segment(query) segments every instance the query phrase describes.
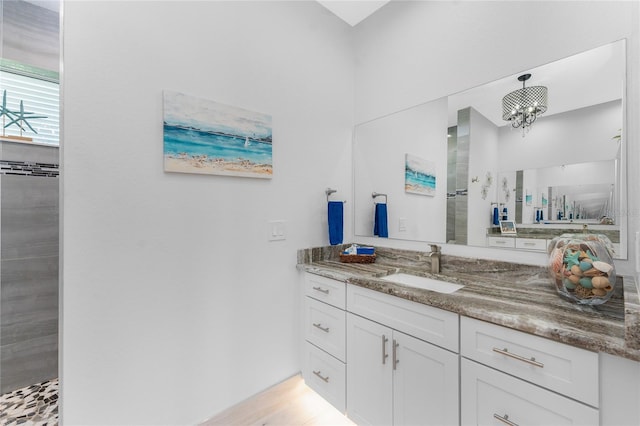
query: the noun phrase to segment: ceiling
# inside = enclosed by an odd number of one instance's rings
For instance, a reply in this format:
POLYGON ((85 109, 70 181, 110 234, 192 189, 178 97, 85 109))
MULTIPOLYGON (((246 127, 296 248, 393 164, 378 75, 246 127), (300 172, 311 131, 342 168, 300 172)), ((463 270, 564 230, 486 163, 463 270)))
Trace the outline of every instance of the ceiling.
POLYGON ((619 99, 623 97, 625 68, 625 45, 621 41, 597 48, 560 60, 515 74, 490 83, 467 90, 448 97, 449 109, 449 127, 457 124, 457 111, 471 106, 497 126, 509 125, 502 118, 502 98, 508 93, 522 87, 522 83, 517 80, 518 75, 529 73, 533 75, 525 86, 546 86, 548 90, 548 110, 541 118, 560 113, 619 99))
POLYGON ((389 2, 389 0, 323 0, 317 0, 317 2, 329 10, 337 16, 353 27, 368 17, 389 2))

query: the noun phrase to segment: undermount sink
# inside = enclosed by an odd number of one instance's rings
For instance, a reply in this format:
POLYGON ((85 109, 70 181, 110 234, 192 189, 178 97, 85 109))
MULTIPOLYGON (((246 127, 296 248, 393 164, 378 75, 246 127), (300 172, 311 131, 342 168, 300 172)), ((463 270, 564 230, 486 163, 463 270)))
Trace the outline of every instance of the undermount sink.
POLYGON ((396 273, 380 278, 383 280, 392 282, 412 287, 429 290, 441 293, 450 294, 464 287, 464 285, 457 284, 419 276, 403 273, 396 273))

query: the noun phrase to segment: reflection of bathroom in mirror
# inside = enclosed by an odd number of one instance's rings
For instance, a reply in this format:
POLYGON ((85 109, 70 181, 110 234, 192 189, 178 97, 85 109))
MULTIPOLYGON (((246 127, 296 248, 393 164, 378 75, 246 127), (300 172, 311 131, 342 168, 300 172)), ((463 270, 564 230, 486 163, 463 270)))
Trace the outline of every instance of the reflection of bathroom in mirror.
POLYGON ((424 104, 359 125, 356 129, 354 145, 354 172, 355 235, 373 236, 374 222, 374 201, 371 196, 372 192, 387 194, 388 230, 389 238, 441 242, 445 242, 446 183, 447 185, 446 162, 439 159, 446 158, 446 127, 447 120, 446 107, 446 98, 424 104), (435 190, 432 196, 417 195, 406 189, 406 157, 407 153, 435 164, 435 190))
POLYGON ((509 201, 504 199, 504 194, 498 193, 498 202, 506 206, 509 211, 515 212, 514 220, 519 224, 559 224, 568 223, 572 224, 615 225, 615 218, 617 210, 615 188, 617 159, 587 162, 510 172, 501 172, 498 176, 499 181, 504 179, 518 182, 521 175, 522 185, 516 185, 514 195, 509 201))
POLYGON ((623 40, 528 70, 487 84, 359 125, 355 129, 354 156, 355 234, 362 236, 372 236, 373 205, 370 195, 372 191, 389 193, 389 238, 544 251, 549 240, 563 232, 594 232, 606 234, 615 244, 617 257, 626 258, 626 218, 619 215, 626 210, 625 160, 622 135, 623 129, 625 77, 625 44, 623 40), (526 86, 543 86, 548 88, 548 108, 527 131, 512 127, 502 116, 502 97, 523 86, 517 77, 524 73, 531 74, 526 86), (416 197, 404 192, 402 160, 408 152, 437 163, 437 189, 435 198, 416 197), (501 236, 493 218, 497 207, 499 219, 514 220, 518 225, 518 236, 501 236), (437 131, 441 124, 447 131, 437 131), (443 108, 446 116, 442 124, 443 108))

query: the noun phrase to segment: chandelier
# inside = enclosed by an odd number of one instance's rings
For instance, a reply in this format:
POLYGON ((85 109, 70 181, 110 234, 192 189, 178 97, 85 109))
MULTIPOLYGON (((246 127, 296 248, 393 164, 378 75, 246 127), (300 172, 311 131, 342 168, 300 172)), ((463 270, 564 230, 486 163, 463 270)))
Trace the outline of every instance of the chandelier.
POLYGON ((547 109, 547 87, 541 86, 535 86, 525 87, 525 83, 531 76, 531 74, 524 74, 518 77, 518 81, 522 81, 522 88, 509 93, 502 99, 503 120, 510 121, 513 128, 522 128, 523 136, 529 131, 531 126, 538 116, 544 113, 547 109))

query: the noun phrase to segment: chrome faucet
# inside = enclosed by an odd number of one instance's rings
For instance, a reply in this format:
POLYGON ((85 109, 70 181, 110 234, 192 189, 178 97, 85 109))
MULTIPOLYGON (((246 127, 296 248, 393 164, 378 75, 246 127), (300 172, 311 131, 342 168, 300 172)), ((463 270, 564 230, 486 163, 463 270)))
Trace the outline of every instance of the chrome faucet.
POLYGON ((441 273, 440 272, 440 268, 441 250, 440 252, 441 247, 437 245, 433 244, 431 246, 431 251, 429 254, 430 259, 431 263, 431 272, 435 274, 441 273))

